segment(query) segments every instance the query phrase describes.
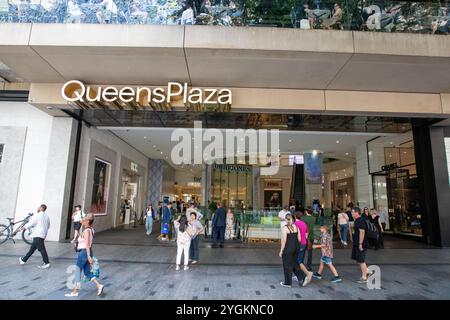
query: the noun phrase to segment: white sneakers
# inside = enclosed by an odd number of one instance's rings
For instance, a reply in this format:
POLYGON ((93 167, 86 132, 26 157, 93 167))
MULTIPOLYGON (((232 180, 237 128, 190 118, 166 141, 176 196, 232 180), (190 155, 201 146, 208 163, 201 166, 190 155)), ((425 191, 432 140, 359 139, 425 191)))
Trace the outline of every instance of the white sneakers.
POLYGON ((302 285, 304 287, 308 285, 311 281, 312 280, 313 272, 309 272, 306 276, 302 285))
MULTIPOLYGON (((51 268, 49 267, 51 266, 50 263, 42 263, 42 264, 38 266, 38 268, 43 269, 51 268)), ((20 265, 24 265, 27 263, 21 259, 23 258, 21 257, 20 257, 19 260, 20 265)))
POLYGON ((103 293, 104 285, 100 285, 98 289, 97 294, 99 296, 103 293))
POLYGON ((50 267, 50 263, 45 264, 47 263, 42 263, 42 264, 38 266, 38 268, 43 269, 51 268, 50 267))
MULTIPOLYGON (((175 270, 178 271, 180 270, 180 266, 178 265, 177 264, 175 270)), ((182 270, 186 270, 184 271, 189 270, 189 266, 184 266, 184 269, 182 270)))

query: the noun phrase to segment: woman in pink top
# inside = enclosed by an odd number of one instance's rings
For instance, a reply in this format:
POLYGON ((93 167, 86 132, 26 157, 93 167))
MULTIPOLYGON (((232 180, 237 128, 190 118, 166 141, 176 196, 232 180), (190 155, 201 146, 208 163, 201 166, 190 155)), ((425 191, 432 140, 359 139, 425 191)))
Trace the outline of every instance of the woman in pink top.
POLYGON ((76 265, 76 282, 73 288, 71 293, 64 295, 67 297, 77 297, 78 293, 81 283, 81 272, 84 272, 86 278, 96 284, 97 290, 97 295, 101 295, 103 291, 104 286, 100 284, 96 278, 93 274, 91 270, 93 263, 93 256, 92 245, 94 233, 92 226, 94 220, 94 216, 90 213, 82 219, 83 232, 78 239, 77 250, 78 253, 76 265))
MULTIPOLYGON (((305 275, 304 279, 303 280, 303 286, 305 286, 310 282, 312 278, 313 272, 308 271, 304 264, 304 260, 307 246, 307 242, 308 232, 306 223, 301 220, 302 212, 297 212, 296 215, 296 220, 294 224, 296 225, 299 231, 300 235, 300 248, 299 253, 297 258, 297 262, 300 266, 300 268, 305 275)), ((296 280, 300 281, 300 279, 296 280)))

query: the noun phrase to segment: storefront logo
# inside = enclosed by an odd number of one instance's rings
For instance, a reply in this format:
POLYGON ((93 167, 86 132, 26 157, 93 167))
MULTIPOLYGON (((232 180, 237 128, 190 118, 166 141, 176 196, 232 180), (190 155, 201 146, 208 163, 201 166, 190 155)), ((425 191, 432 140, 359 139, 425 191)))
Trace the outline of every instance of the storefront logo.
POLYGON ((66 101, 90 108, 95 107, 100 103, 100 107, 105 107, 117 104, 116 106, 120 109, 129 104, 133 106, 136 104, 142 108, 148 106, 154 108, 166 109, 162 105, 170 107, 173 103, 181 100, 186 107, 193 108, 201 106, 201 109, 207 109, 212 106, 222 106, 221 111, 228 111, 233 102, 231 89, 203 88, 189 87, 187 83, 169 82, 166 87, 135 87, 127 86, 119 88, 112 86, 94 86, 86 85, 80 81, 76 80, 72 80, 65 83, 61 90, 61 95, 66 101))

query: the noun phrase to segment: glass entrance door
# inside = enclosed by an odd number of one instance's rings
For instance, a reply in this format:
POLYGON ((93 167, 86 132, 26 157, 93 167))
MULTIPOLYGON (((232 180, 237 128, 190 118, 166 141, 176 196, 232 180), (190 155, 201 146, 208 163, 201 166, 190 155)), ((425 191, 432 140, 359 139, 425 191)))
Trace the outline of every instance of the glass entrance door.
POLYGON ((400 234, 419 237, 422 237, 422 227, 421 222, 423 214, 419 202, 419 187, 418 180, 416 175, 411 175, 408 167, 403 168, 399 168, 383 173, 373 174, 374 205, 378 212, 381 212, 387 208, 389 217, 389 221, 386 226, 387 230, 395 234, 400 234))

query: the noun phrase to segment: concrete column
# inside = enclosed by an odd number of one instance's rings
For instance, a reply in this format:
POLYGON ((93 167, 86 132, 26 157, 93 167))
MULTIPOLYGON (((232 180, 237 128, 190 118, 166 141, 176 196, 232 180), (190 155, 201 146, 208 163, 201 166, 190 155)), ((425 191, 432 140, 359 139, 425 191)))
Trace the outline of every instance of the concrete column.
POLYGON ((330 174, 326 174, 325 176, 324 174, 324 178, 325 204, 325 208, 331 208, 331 198, 332 200, 331 192, 332 194, 331 185, 330 174))
POLYGON ((148 162, 148 203, 152 203, 156 209, 159 201, 162 201, 163 174, 164 165, 164 161, 160 159, 149 159, 148 162))
POLYGON ((260 201, 259 200, 261 195, 260 188, 261 180, 260 171, 260 167, 255 166, 252 168, 253 180, 253 210, 259 210, 259 205, 260 201))
POLYGON ((48 235, 48 240, 57 241, 61 241, 65 239, 69 208, 70 189, 72 180, 74 160, 76 132, 77 128, 74 118, 53 117, 48 153, 48 157, 44 188, 43 201, 47 206, 51 224, 48 235))

